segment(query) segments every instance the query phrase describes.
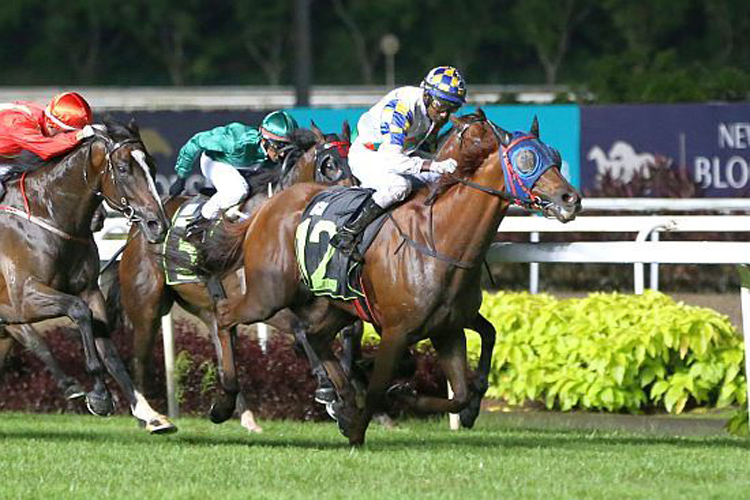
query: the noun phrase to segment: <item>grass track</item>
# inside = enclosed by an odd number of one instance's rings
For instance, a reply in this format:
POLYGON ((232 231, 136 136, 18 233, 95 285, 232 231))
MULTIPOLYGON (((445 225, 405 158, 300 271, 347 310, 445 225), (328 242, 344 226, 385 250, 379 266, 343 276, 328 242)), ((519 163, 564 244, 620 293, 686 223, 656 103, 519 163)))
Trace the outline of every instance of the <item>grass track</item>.
POLYGON ((750 442, 727 436, 688 437, 546 428, 531 428, 486 414, 481 416, 474 431, 448 432, 445 421, 403 421, 396 430, 388 431, 374 424, 368 433, 368 442, 364 449, 351 450, 332 423, 264 422, 265 434, 249 435, 234 421, 217 427, 204 419, 179 419, 180 433, 170 436, 149 436, 126 417, 99 419, 91 416, 4 414, 0 414, 0 498, 136 498, 224 499, 241 498, 410 498, 542 498, 546 499, 617 498, 748 498, 750 494, 750 442))

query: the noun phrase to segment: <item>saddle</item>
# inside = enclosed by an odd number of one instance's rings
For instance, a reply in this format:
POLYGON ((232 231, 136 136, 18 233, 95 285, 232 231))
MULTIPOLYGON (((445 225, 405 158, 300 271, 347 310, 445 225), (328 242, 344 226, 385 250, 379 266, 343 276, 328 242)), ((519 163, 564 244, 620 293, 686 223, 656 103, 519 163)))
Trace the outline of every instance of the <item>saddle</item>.
POLYGON ((25 170, 15 165, 9 165, 0 163, 0 200, 1 202, 6 192, 5 183, 21 175, 25 170))
POLYGON ((186 228, 189 223, 200 214, 201 207, 208 201, 207 196, 197 195, 178 208, 171 220, 171 226, 165 239, 163 253, 163 268, 165 272, 167 285, 174 285, 188 283, 196 283, 202 281, 195 272, 198 256, 198 249, 193 241, 186 238, 186 228))
MULTIPOLYGON (((296 233, 296 253, 298 265, 305 283, 315 295, 323 295, 342 300, 364 299, 365 295, 362 289, 360 279, 362 264, 342 253, 330 244, 330 239, 336 234, 336 228, 341 226, 354 216, 371 195, 374 190, 361 188, 349 188, 336 186, 319 193, 309 203, 304 211, 296 233)), ((372 243, 385 222, 389 213, 385 213, 367 227, 357 246, 358 251, 362 256, 372 243)))

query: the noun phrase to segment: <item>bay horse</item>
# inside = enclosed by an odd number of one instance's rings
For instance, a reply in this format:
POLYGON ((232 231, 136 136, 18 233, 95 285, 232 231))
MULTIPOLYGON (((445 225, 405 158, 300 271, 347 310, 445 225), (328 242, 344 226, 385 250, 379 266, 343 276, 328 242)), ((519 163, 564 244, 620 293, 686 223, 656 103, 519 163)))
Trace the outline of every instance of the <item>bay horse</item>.
POLYGON ((444 175, 430 194, 421 188, 407 201, 395 208, 366 253, 361 281, 381 340, 363 404, 335 358, 330 345, 335 333, 356 318, 354 304, 327 297, 315 297, 302 281, 295 254, 295 235, 304 209, 325 186, 306 184, 294 185, 262 205, 253 218, 243 223, 245 294, 220 301, 216 307, 221 328, 264 321, 286 310, 287 329, 307 335, 332 379, 341 398, 338 425, 352 446, 362 445, 374 412, 385 407, 390 397, 420 411, 460 413, 472 400, 472 386, 467 381, 466 343, 464 330, 478 321, 482 297, 480 283, 481 263, 511 202, 523 203, 541 209, 544 215, 565 222, 572 220, 581 209, 580 195, 560 173, 560 154, 540 141, 538 123, 535 117, 530 132, 509 133, 487 119, 480 109, 474 114, 451 119, 453 126, 435 159, 455 158, 459 166, 454 174, 444 175), (450 399, 421 396, 405 386, 390 386, 396 364, 409 345, 429 337, 454 394, 450 399))
MULTIPOLYGON (((8 333, 35 352, 51 368, 66 396, 75 397, 83 391, 74 379, 54 370, 56 363, 49 349, 30 324, 50 318, 67 317, 80 329, 87 373, 95 380, 93 390, 85 393, 87 408, 96 415, 108 415, 114 410, 113 401, 104 379, 105 367, 126 395, 132 414, 152 433, 172 432, 177 429, 166 418, 153 410, 140 392, 135 389, 126 369, 109 336, 104 298, 98 284, 100 258, 91 230, 92 217, 103 201, 135 223, 150 242, 157 243, 164 239, 169 223, 153 182, 154 164, 142 141, 134 121, 126 126, 108 120, 104 129, 98 129, 95 135, 64 156, 45 163, 11 183, 0 210, 0 334, 8 333)), ((9 344, 5 338, 3 348, 9 344)))
MULTIPOLYGON (((226 346, 234 341, 234 332, 218 330, 215 315, 215 303, 204 281, 168 285, 163 265, 163 251, 159 245, 154 245, 141 233, 133 228, 130 240, 123 252, 119 267, 107 297, 108 314, 111 322, 124 320, 124 324, 133 336, 133 353, 132 370, 135 386, 140 390, 146 392, 153 377, 153 351, 162 316, 168 314, 175 302, 202 321, 208 328, 217 352, 220 386, 231 395, 232 403, 214 404, 210 415, 213 421, 219 423, 229 418, 234 410, 234 401, 236 396, 241 425, 251 432, 262 432, 237 385, 233 352, 226 346)), ((281 167, 249 178, 252 193, 241 209, 242 214, 249 215, 269 199, 269 184, 275 193, 299 182, 320 182, 326 184, 345 182, 351 175, 344 160, 349 144, 350 129, 348 123, 344 122, 341 135, 333 134, 324 135, 313 122, 311 130, 313 137, 297 134, 292 137, 294 151, 287 155, 281 167)), ((229 297, 241 295, 242 282, 237 273, 227 272, 221 279, 224 291, 229 297)), ((170 218, 190 197, 179 197, 168 202, 165 207, 170 218)), ((241 254, 229 258, 237 269, 241 264, 241 254)), ((221 238, 219 226, 216 237, 221 238)))

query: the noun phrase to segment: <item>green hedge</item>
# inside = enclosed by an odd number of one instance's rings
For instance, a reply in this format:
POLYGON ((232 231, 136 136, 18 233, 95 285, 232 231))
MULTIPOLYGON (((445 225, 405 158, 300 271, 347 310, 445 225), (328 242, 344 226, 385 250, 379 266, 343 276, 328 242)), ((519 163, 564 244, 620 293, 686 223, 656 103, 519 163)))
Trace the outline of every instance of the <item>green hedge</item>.
MULTIPOLYGON (((524 293, 507 293, 485 294, 481 312, 495 325, 497 332, 488 397, 501 398, 512 404, 521 404, 529 400, 543 402, 547 408, 566 410, 577 409, 635 413, 665 409, 672 413, 680 413, 687 407, 697 406, 722 407, 746 402, 745 381, 742 369, 744 359, 742 338, 726 317, 712 310, 676 303, 664 294, 650 291, 641 296, 612 293, 595 293, 584 299, 558 300, 550 296, 524 293)), ((467 331, 469 357, 476 362, 480 351, 480 337, 467 331)), ((372 331, 368 330, 368 339, 374 339, 372 331)))

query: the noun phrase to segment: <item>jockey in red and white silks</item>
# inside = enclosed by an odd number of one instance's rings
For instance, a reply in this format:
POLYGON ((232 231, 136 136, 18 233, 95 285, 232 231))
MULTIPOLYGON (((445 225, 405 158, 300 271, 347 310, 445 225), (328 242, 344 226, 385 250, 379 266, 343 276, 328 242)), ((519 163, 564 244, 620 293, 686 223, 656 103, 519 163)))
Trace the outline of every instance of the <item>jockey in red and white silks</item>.
POLYGON ((403 201, 411 193, 412 185, 407 175, 426 181, 432 181, 444 173, 452 173, 456 167, 456 160, 431 161, 432 155, 419 149, 424 143, 436 141, 438 133, 453 112, 457 111, 465 101, 466 89, 465 82, 457 69, 450 66, 439 66, 430 71, 419 87, 409 86, 398 88, 390 92, 361 117, 357 126, 357 137, 349 150, 349 164, 353 175, 359 179, 361 186, 376 190, 355 219, 338 228, 331 244, 346 253, 351 253, 359 235, 366 226, 393 204, 403 201))

